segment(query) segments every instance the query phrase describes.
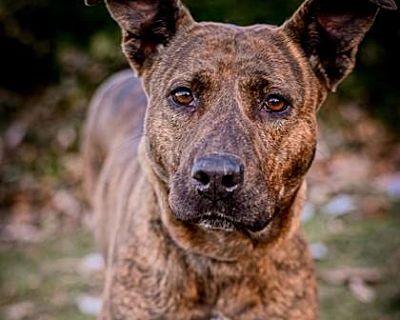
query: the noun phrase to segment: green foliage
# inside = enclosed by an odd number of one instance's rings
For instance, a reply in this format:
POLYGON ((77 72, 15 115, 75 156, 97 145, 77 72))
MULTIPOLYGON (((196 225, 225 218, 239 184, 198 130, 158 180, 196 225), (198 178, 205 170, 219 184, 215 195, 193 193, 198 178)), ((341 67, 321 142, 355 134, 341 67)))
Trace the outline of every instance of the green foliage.
MULTIPOLYGON (((59 233, 42 242, 25 245, 17 245, 0 248, 0 319, 7 319, 4 313, 10 306, 28 302, 32 305, 31 313, 23 319, 95 319, 79 312, 75 302, 80 295, 100 295, 103 279, 97 274, 87 274, 80 271, 81 259, 93 250, 92 235, 83 230, 74 230, 73 232, 59 233)), ((364 304, 357 300, 346 285, 335 286, 320 282, 319 290, 321 302, 321 320, 361 319, 366 320, 385 319, 390 320, 399 319, 400 311, 400 293, 398 285, 400 276, 398 272, 400 239, 397 235, 400 227, 400 221, 396 214, 390 215, 382 219, 373 218, 360 221, 340 221, 343 225, 342 231, 335 231, 329 226, 333 223, 325 216, 319 214, 305 226, 309 240, 327 243, 330 254, 327 260, 317 263, 317 273, 336 269, 345 266, 381 268, 379 270, 386 270, 381 281, 372 287, 377 295, 375 302, 364 304)))
POLYGON ((338 222, 342 224, 340 231, 331 228, 335 222, 320 213, 305 225, 306 233, 311 242, 322 242, 328 246, 329 254, 327 259, 317 263, 317 270, 319 274, 329 270, 337 270, 345 266, 375 268, 386 271, 382 274, 382 279, 373 287, 377 294, 375 301, 369 304, 362 303, 355 298, 346 286, 332 286, 320 280, 319 287, 321 302, 321 320, 350 319, 361 319, 365 320, 386 319, 390 320, 398 319, 400 314, 400 293, 398 285, 400 278, 398 271, 399 257, 396 253, 400 245, 400 239, 398 235, 400 220, 397 214, 398 205, 394 205, 392 209, 393 213, 383 219, 373 218, 366 218, 354 221, 350 218, 338 222))
MULTIPOLYGON (((85 7, 82 0, 60 0, 56 1, 46 0, 31 1, 27 0, 2 0, 0 7, 0 39, 2 46, 2 58, 0 62, 0 87, 19 92, 35 90, 60 80, 64 75, 63 65, 59 58, 67 48, 74 47, 85 51, 90 57, 106 65, 111 73, 122 66, 124 61, 119 52, 119 32, 115 24, 109 17, 104 6, 85 7)), ((394 127, 400 121, 400 93, 398 79, 400 72, 400 46, 400 12, 382 12, 379 16, 376 24, 362 47, 355 74, 342 87, 339 93, 341 99, 354 101, 366 105, 372 113, 394 127)), ((257 23, 265 23, 280 24, 291 15, 301 2, 301 0, 246 0, 186 0, 185 2, 191 10, 196 20, 218 21, 246 25, 257 23)))
POLYGON ((218 0, 220 1, 208 0, 199 1, 193 0, 184 1, 187 4, 196 20, 201 21, 218 21, 243 25, 248 25, 258 23, 280 24, 292 14, 297 6, 301 3, 301 0, 288 0, 284 1, 272 0, 253 0, 249 1, 237 0, 218 0))
POLYGON ((0 247, 0 319, 55 319, 59 320, 68 319, 93 319, 93 317, 85 316, 79 312, 75 302, 82 293, 92 293, 99 294, 101 290, 101 283, 95 275, 86 275, 79 270, 80 259, 92 251, 91 235, 76 229, 74 233, 58 235, 37 244, 23 245, 16 245, 8 248, 0 247), (17 309, 22 309, 17 314, 23 312, 28 314, 24 316, 12 317, 12 312, 6 310, 10 305, 17 309), (22 305, 28 303, 30 311, 24 311, 22 305))

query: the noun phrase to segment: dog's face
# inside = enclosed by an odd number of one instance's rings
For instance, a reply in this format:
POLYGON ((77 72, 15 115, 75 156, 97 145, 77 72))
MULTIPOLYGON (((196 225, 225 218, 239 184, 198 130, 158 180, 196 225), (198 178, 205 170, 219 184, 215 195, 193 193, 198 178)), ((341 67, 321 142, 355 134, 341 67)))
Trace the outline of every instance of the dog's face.
POLYGON ((373 22, 379 6, 394 10, 395 4, 390 0, 357 0, 338 3, 332 0, 308 0, 289 21, 280 27, 261 25, 247 28, 213 23, 196 23, 178 0, 150 1, 108 0, 108 8, 122 28, 124 52, 132 66, 143 78, 149 101, 145 127, 145 142, 148 158, 154 172, 166 188, 170 218, 164 220, 170 231, 192 241, 188 246, 217 240, 226 249, 225 240, 237 243, 245 239, 271 239, 288 231, 296 213, 291 208, 314 157, 316 145, 316 112, 329 91, 333 90, 352 70, 358 45, 373 22))
POLYGON ((270 27, 243 28, 207 23, 195 25, 184 34, 175 39, 160 58, 147 85, 150 99, 146 129, 150 152, 169 187, 169 205, 178 219, 189 224, 198 224, 205 228, 244 232, 259 232, 265 229, 274 217, 291 204, 313 159, 316 143, 316 111, 321 99, 319 95, 319 83, 299 50, 289 44, 283 31, 270 27))

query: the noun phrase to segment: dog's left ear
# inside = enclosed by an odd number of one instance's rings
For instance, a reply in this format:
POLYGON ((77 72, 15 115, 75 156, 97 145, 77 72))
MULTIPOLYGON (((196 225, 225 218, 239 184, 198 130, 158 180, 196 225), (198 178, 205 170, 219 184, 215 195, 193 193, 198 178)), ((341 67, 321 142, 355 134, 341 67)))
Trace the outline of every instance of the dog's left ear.
POLYGON ((283 29, 288 35, 293 40, 300 46, 310 62, 312 67, 317 75, 328 90, 335 91, 337 87, 341 82, 354 68, 356 54, 359 46, 365 35, 372 25, 380 8, 394 10, 398 8, 393 0, 307 0, 303 4, 290 20, 283 25, 283 29))
MULTIPOLYGON (((183 31, 187 27, 191 25, 194 21, 187 9, 183 5, 180 0, 105 0, 108 9, 111 15, 121 28, 123 37, 122 42, 123 51, 132 67, 141 75, 146 68, 150 66, 159 53, 161 47, 166 46, 178 33, 183 31)), ((86 5, 93 5, 102 1, 100 0, 85 0, 86 5)))
POLYGON ((103 1, 101 0, 86 0, 84 1, 87 6, 91 6, 99 3, 103 1))

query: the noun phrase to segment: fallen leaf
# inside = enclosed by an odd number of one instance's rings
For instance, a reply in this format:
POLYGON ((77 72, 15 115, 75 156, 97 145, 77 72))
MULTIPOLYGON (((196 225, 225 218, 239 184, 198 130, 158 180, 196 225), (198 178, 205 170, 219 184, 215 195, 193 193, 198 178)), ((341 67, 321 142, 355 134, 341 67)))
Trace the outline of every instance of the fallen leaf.
POLYGON ((21 302, 8 306, 5 307, 4 312, 5 318, 8 320, 20 320, 25 319, 32 315, 34 313, 35 307, 34 303, 29 301, 24 301, 26 302, 21 302))
POLYGON ((349 284, 349 288, 354 297, 359 301, 363 303, 370 303, 374 301, 376 297, 376 293, 375 292, 371 287, 366 284, 362 278, 352 278, 349 284))
POLYGON ((323 271, 319 273, 319 278, 326 283, 332 285, 346 285, 350 283, 354 279, 360 279, 364 282, 370 284, 374 284, 379 282, 383 279, 383 274, 382 270, 375 268, 360 268, 350 267, 345 266, 333 270, 323 271))

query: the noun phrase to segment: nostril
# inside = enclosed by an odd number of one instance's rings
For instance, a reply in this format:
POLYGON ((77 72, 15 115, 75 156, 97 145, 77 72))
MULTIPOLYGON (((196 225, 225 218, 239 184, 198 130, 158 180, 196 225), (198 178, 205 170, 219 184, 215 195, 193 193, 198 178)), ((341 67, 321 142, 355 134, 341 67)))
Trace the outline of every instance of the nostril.
POLYGON ((236 180, 234 175, 226 175, 222 177, 222 182, 221 180, 222 185, 230 191, 238 186, 238 182, 236 180))
POLYGON ((212 154, 210 155, 204 156, 195 160, 191 172, 191 187, 201 195, 212 200, 223 199, 233 195, 242 186, 244 178, 244 167, 239 157, 228 154, 212 154))
POLYGON ((208 174, 207 175, 204 171, 198 170, 200 171, 197 171, 193 174, 193 178, 199 182, 204 186, 207 186, 210 182, 210 178, 208 174))

